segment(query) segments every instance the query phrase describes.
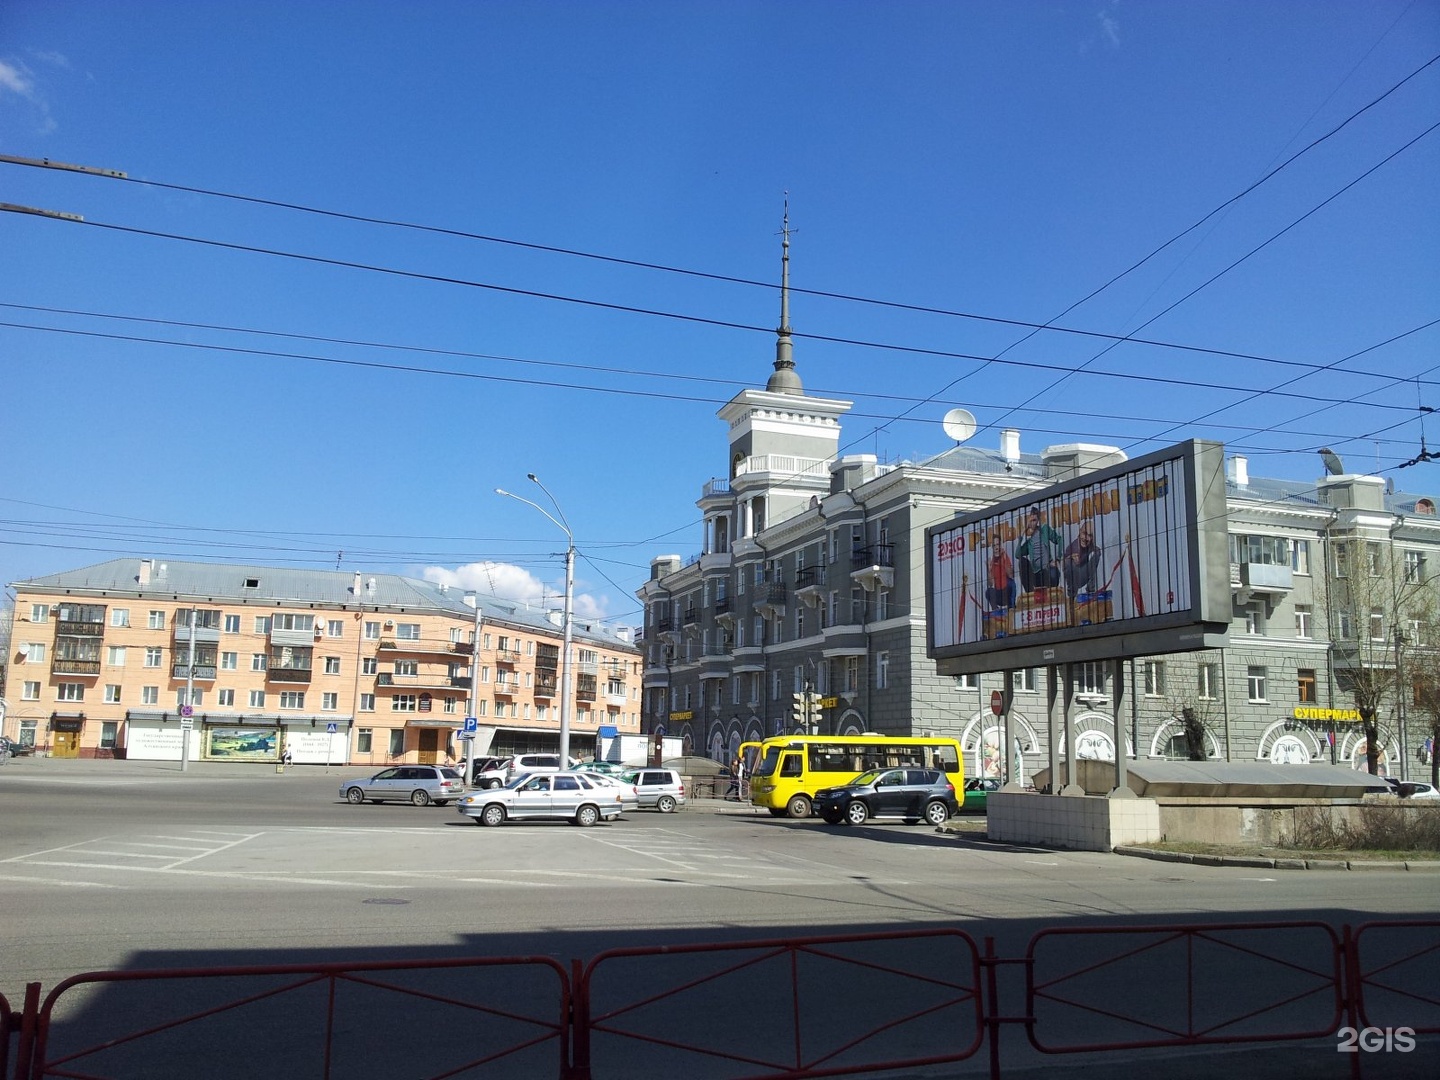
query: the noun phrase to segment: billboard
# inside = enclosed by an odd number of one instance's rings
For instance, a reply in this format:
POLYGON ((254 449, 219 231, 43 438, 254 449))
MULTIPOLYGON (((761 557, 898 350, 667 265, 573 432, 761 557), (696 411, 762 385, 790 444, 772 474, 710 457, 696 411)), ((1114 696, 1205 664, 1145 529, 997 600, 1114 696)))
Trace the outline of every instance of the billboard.
POLYGON ((926 530, 926 576, 929 656, 940 661, 963 659, 968 662, 939 665, 942 675, 1066 661, 1152 654, 1221 644, 1231 616, 1222 445, 1193 440, 1127 463, 1080 477, 926 530), (1144 641, 1122 640, 1143 632, 1144 641))

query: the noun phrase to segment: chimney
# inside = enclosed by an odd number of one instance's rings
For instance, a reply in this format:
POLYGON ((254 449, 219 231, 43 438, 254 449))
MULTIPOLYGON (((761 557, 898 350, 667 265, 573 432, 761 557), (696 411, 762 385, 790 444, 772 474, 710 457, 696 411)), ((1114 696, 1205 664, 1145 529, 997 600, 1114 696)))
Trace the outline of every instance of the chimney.
POLYGON ((362 583, 361 573, 357 569, 353 576, 353 581, 351 589, 352 594, 358 597, 361 591, 362 583))
POLYGON ((1020 446, 1019 442, 1020 436, 1018 429, 1007 428, 1000 431, 1000 449, 1003 460, 1010 463, 1018 462, 1020 457, 1020 446))
POLYGON ((142 588, 150 585, 152 564, 151 560, 147 559, 141 559, 139 565, 138 583, 142 588))
POLYGON ((1230 458, 1226 478, 1239 488, 1248 488, 1248 460, 1243 456, 1235 455, 1230 458))

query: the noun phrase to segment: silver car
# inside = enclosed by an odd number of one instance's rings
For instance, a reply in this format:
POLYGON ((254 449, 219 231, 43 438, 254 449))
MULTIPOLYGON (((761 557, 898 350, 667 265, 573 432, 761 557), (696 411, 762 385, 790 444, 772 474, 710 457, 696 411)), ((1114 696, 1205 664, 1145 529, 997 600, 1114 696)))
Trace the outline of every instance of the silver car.
POLYGON ((673 769, 647 767, 624 775, 622 779, 634 785, 639 807, 656 809, 663 813, 670 813, 686 803, 684 785, 680 774, 673 769))
POLYGON ((597 773, 586 767, 577 771, 595 784, 604 787, 612 787, 620 792, 623 810, 627 812, 638 809, 640 802, 637 790, 634 784, 626 781, 618 776, 605 773, 597 773))
POLYGON ((522 776, 501 788, 478 791, 463 797, 457 803, 457 811, 483 825, 496 826, 508 820, 539 820, 548 819, 569 820, 580 826, 590 826, 601 820, 610 820, 619 816, 624 808, 620 789, 599 784, 596 780, 576 772, 555 773, 522 776))
POLYGON ((339 788, 340 796, 353 804, 388 801, 408 801, 417 806, 425 806, 432 803, 442 806, 462 796, 466 789, 461 773, 455 768, 430 765, 402 765, 385 769, 368 778, 344 781, 339 788))

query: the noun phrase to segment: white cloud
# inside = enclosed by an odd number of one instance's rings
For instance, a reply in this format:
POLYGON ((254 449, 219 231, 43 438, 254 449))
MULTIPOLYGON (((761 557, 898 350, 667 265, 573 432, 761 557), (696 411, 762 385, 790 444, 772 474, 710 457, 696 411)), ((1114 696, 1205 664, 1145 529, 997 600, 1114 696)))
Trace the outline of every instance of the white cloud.
POLYGON ((34 100, 34 84, 25 71, 15 65, 0 59, 0 89, 8 90, 28 100, 34 100))
MULTIPOLYGON (((538 611, 559 609, 563 604, 563 583, 546 583, 521 567, 499 562, 469 563, 454 569, 436 566, 426 567, 421 574, 423 579, 447 585, 452 589, 471 590, 509 600, 521 602, 538 611)), ((573 596, 572 607, 575 618, 601 620, 607 619, 607 600, 579 590, 573 596)))

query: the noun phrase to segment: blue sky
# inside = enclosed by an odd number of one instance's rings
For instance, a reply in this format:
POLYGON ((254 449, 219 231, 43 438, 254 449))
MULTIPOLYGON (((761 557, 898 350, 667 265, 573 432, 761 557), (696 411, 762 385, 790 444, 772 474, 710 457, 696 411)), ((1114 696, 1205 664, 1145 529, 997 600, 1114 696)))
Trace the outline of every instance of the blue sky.
POLYGON ((891 461, 923 459, 949 446, 939 418, 962 405, 980 420, 975 445, 996 447, 999 427, 1018 427, 1024 451, 1075 441, 1118 444, 1133 456, 1190 437, 1221 439, 1260 476, 1316 479, 1321 445, 1410 492, 1440 494, 1436 463, 1397 468, 1440 440, 1440 391, 1440 61, 1440 2, 1287 2, 553 3, 9 0, 0 7, 0 154, 124 171, 128 181, 0 163, 0 202, 83 215, 86 224, 0 213, 0 421, 8 466, 0 483, 0 581, 9 582, 127 555, 230 560, 427 575, 527 599, 557 595, 564 533, 496 486, 553 507, 525 475, 539 475, 577 537, 577 612, 639 623, 633 592, 656 554, 699 552, 697 499, 705 480, 725 473, 725 430, 715 411, 741 388, 763 386, 773 362, 783 198, 789 194, 796 364, 807 391, 854 401, 841 448, 891 461))

